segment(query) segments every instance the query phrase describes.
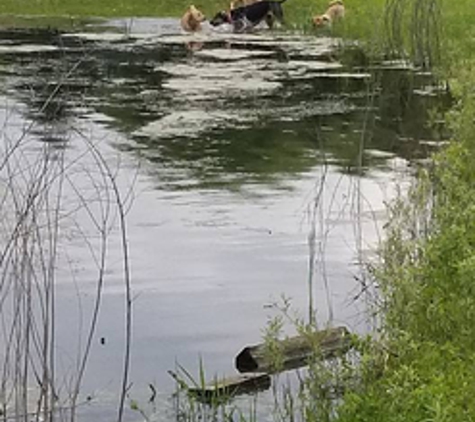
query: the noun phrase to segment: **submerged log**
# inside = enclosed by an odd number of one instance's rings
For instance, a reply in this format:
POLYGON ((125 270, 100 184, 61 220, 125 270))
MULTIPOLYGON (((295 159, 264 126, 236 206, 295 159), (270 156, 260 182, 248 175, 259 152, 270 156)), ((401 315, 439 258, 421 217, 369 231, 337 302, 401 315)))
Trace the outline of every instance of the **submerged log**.
POLYGON ((202 387, 198 386, 188 387, 188 392, 202 401, 209 402, 216 400, 221 401, 240 394, 252 393, 265 390, 269 388, 271 384, 271 379, 269 375, 264 373, 247 373, 221 379, 216 379, 202 387))
POLYGON ((235 357, 235 366, 239 372, 258 372, 273 373, 278 371, 294 369, 305 366, 309 363, 309 359, 314 356, 324 359, 328 359, 346 353, 351 347, 351 340, 349 331, 344 327, 338 327, 336 328, 331 328, 310 334, 293 337, 288 338, 277 342, 276 346, 279 356, 272 356, 268 346, 265 344, 260 344, 246 347, 235 357))

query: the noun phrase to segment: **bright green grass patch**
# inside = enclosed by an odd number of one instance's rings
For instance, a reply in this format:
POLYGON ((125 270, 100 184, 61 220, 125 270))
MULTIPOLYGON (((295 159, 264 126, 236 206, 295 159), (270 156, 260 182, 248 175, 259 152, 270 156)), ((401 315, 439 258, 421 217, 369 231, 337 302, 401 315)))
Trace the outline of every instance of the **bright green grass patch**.
MULTIPOLYGON (((218 10, 228 7, 229 3, 227 0, 176 0, 172 1, 154 0, 137 0, 133 1, 115 0, 99 0, 101 1, 87 0, 79 1, 71 0, 3 0, 0 4, 0 13, 17 14, 50 15, 62 16, 66 15, 81 16, 102 16, 106 17, 115 16, 142 16, 177 17, 181 16, 188 6, 192 3, 208 15, 218 10)), ((302 0, 288 0, 289 4, 294 1, 302 2, 302 0)), ((311 3, 306 0, 304 2, 311 3)))
POLYGON ((363 394, 348 393, 343 405, 339 410, 339 417, 338 422, 419 422, 423 421, 446 422, 459 422, 472 421, 475 414, 475 403, 473 399, 475 392, 475 384, 472 377, 475 372, 475 353, 467 354, 450 344, 443 346, 427 342, 410 344, 406 345, 407 354, 403 360, 396 365, 391 364, 384 377, 378 380, 372 380, 363 394))
POLYGON ((92 0, 84 0, 80 1, 74 0, 3 0, 0 4, 0 13, 7 14, 36 15, 61 16, 156 16, 169 16, 178 15, 183 5, 180 0, 167 2, 147 0, 126 1, 120 0, 100 0, 96 1, 92 0))
POLYGON ((433 168, 422 171, 415 187, 409 195, 394 205, 382 254, 382 264, 375 272, 375 277, 381 287, 383 343, 371 343, 372 347, 362 348, 361 383, 358 390, 348 392, 339 411, 338 422, 417 422, 421 421, 462 422, 475 420, 475 275, 475 173, 473 169, 475 154, 475 62, 462 54, 466 39, 452 41, 459 51, 454 54, 458 68, 450 67, 455 76, 454 91, 458 101, 447 118, 453 132, 453 141, 448 148, 435 155, 433 168))
POLYGON ((474 5, 473 0, 458 0, 456 1, 444 0, 442 6, 442 36, 441 40, 445 61, 447 76, 452 77, 457 77, 458 72, 463 70, 466 62, 472 59, 475 46, 475 25, 473 24, 474 10, 474 5))

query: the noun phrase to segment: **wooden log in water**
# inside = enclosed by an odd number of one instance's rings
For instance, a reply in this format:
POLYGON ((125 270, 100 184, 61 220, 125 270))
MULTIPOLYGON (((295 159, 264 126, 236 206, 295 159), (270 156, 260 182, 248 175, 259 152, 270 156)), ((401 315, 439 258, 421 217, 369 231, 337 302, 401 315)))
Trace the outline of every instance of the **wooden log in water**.
POLYGON ((281 370, 295 369, 307 365, 310 358, 314 355, 323 359, 328 359, 346 353, 351 347, 351 340, 349 331, 344 327, 335 327, 309 334, 288 338, 277 342, 279 357, 269 356, 269 348, 264 344, 260 344, 246 347, 235 357, 235 366, 239 372, 260 372, 271 373, 281 370), (276 369, 275 361, 280 363, 276 369))
POLYGON ((265 390, 269 388, 271 384, 271 379, 269 375, 265 373, 245 373, 221 379, 216 379, 202 387, 200 386, 188 387, 189 393, 201 400, 206 402, 210 402, 214 400, 225 400, 231 397, 241 394, 252 393, 265 390))

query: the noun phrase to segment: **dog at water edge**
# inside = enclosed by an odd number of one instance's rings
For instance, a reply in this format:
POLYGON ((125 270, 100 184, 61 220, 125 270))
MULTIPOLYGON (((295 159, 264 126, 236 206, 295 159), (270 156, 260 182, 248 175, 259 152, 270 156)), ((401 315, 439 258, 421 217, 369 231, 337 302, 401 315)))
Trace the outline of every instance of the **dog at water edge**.
POLYGON ((206 21, 204 14, 193 5, 190 5, 182 17, 180 21, 181 26, 184 31, 189 32, 194 32, 201 31, 202 27, 202 22, 206 21))
POLYGON ((230 2, 229 9, 229 10, 238 9, 236 8, 245 7, 251 5, 260 1, 262 0, 233 0, 230 2))
POLYGON ((342 0, 335 0, 330 2, 328 7, 324 14, 319 15, 315 16, 312 20, 315 27, 331 27, 334 22, 343 19, 345 15, 345 8, 342 0))
POLYGON ((287 0, 262 0, 252 4, 227 11, 219 11, 209 23, 213 26, 218 26, 224 24, 232 24, 234 32, 242 32, 251 30, 262 22, 266 22, 269 28, 273 27, 275 20, 283 24, 284 18, 282 4, 287 0))

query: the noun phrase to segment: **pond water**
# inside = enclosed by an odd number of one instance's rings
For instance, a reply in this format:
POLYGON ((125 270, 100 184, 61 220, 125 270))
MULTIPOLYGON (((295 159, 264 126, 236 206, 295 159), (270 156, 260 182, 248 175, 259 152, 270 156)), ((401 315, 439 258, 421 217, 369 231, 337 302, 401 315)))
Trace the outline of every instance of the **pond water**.
MULTIPOLYGON (((197 35, 182 35, 176 19, 126 19, 92 23, 72 32, 49 29, 0 30, 0 118, 3 145, 21 138, 23 158, 15 164, 25 168, 45 153, 66 163, 68 181, 63 185, 62 220, 56 282, 56 358, 59 381, 64 391, 77 368, 77 354, 83 349, 98 284, 98 236, 91 214, 106 215, 113 200, 92 150, 100 154, 113 172, 126 205, 133 295, 133 339, 129 398, 146 403, 152 383, 158 393, 155 419, 170 420, 165 410, 175 383, 166 372, 178 363, 196 375, 202 358, 208 374, 233 374, 233 357, 246 345, 259 343, 269 317, 277 314, 268 307, 283 296, 291 298, 292 308, 306 319, 311 298, 320 325, 345 325, 357 333, 367 330, 364 299, 358 299, 361 288, 358 260, 370 257, 382 235, 386 202, 395 196, 396 186, 407 183, 416 165, 433 151, 443 135, 428 126, 429 111, 445 103, 430 75, 397 61, 374 63, 356 45, 328 37, 269 31, 239 35, 207 32, 197 35), (310 235, 314 234, 315 257, 309 294, 310 235)), ((124 292, 122 247, 117 215, 113 211, 107 239, 107 260, 100 313, 80 397, 90 402, 79 411, 84 420, 109 420, 116 404, 122 374, 124 343, 124 292)), ((127 420, 144 420, 138 413, 127 412, 127 420)))

